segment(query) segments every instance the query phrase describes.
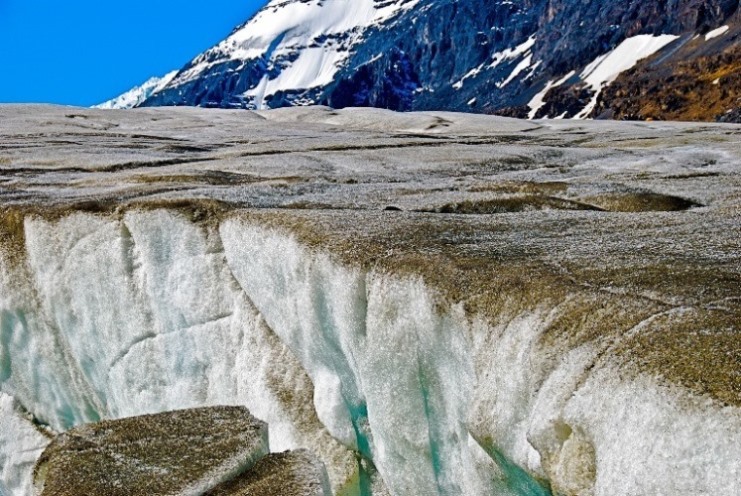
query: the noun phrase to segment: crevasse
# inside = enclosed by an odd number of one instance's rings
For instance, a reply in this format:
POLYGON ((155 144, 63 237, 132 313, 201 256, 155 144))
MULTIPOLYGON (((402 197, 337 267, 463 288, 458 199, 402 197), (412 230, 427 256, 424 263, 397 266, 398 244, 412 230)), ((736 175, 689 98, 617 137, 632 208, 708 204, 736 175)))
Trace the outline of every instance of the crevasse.
POLYGON ((247 214, 231 216, 218 226, 195 224, 173 211, 130 211, 118 218, 77 213, 56 221, 25 219, 25 259, 20 262, 4 253, 0 275, 0 367, 2 421, 0 458, 4 459, 0 492, 28 495, 33 457, 47 442, 22 413, 21 405, 40 422, 60 431, 83 422, 204 405, 242 404, 270 425, 271 450, 307 447, 324 459, 336 494, 547 494, 542 479, 564 494, 728 494, 739 474, 739 416, 645 377, 624 379, 609 362, 595 362, 596 351, 586 343, 555 359, 537 343, 560 308, 535 308, 491 322, 466 313, 460 304, 441 311, 433 291, 420 278, 343 265, 326 252, 304 246, 286 230, 262 226, 247 214))

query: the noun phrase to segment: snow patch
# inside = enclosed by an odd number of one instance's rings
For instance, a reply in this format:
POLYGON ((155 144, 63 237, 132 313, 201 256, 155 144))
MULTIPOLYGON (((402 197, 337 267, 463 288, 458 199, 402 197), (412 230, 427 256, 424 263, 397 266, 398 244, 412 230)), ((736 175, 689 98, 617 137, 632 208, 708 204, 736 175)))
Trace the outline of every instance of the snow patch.
POLYGON ((454 89, 458 90, 462 88, 465 81, 467 79, 474 77, 480 73, 484 66, 484 64, 479 65, 479 66, 472 69, 467 73, 458 81, 452 85, 454 89))
POLYGON ((558 81, 548 81, 543 89, 531 99, 528 105, 531 109, 528 116, 529 119, 534 119, 537 113, 545 104, 545 95, 553 88, 560 86, 570 79, 575 73, 575 71, 571 71, 558 81))
POLYGON ((604 87, 611 83, 623 72, 635 66, 639 61, 652 55, 680 37, 675 35, 639 35, 625 40, 612 51, 597 58, 585 68, 580 77, 595 93, 591 101, 575 118, 585 118, 590 114, 596 105, 599 95, 604 87))
POLYGON ((340 52, 322 47, 308 48, 301 51, 298 58, 281 72, 275 79, 271 79, 266 75, 256 87, 246 92, 245 96, 258 96, 261 103, 256 108, 260 109, 264 107, 262 103, 265 97, 281 91, 300 89, 307 89, 332 83, 334 76, 341 64, 347 58, 347 53, 340 52))
POLYGON ((495 53, 492 57, 492 61, 488 67, 491 69, 495 68, 505 60, 512 60, 524 55, 532 49, 537 39, 535 36, 531 36, 530 38, 521 44, 511 49, 507 49, 503 51, 495 53))
POLYGON ((706 41, 719 37, 725 34, 730 29, 728 25, 727 25, 720 27, 707 33, 706 32, 705 39, 706 41))
POLYGON ((530 52, 536 41, 536 37, 532 36, 518 46, 494 53, 491 57, 491 61, 488 65, 484 63, 472 69, 451 86, 457 90, 462 88, 465 81, 468 79, 476 76, 485 69, 493 69, 506 60, 514 60, 522 56, 526 56, 526 59, 519 64, 510 75, 505 82, 496 85, 501 88, 505 86, 531 65, 531 56, 530 52))
POLYGON ((501 89, 505 87, 531 65, 532 59, 532 55, 527 55, 514 69, 510 75, 502 82, 497 84, 497 87, 501 89))

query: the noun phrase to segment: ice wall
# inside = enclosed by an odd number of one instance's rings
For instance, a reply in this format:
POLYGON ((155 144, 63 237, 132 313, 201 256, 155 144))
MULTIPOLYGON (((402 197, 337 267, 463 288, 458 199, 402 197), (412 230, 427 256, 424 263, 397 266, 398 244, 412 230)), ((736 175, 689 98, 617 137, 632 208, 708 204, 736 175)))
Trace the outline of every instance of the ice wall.
MULTIPOLYGON (((342 488, 358 477, 355 457, 329 436, 310 407, 313 386, 292 353, 273 333, 230 275, 218 237, 178 216, 162 211, 132 213, 118 219, 76 214, 55 222, 26 220, 26 261, 20 264, 5 260, 0 292, 2 317, 1 353, 3 358, 2 390, 15 397, 43 423, 58 431, 86 422, 191 407, 224 404, 246 405, 255 415, 270 424, 270 448, 276 451, 306 446, 328 461, 334 487, 342 488)), ((7 489, 12 494, 27 494, 16 485, 7 489)))
POLYGON ((50 441, 44 434, 33 426, 29 418, 20 410, 18 405, 10 395, 0 392, 0 495, 20 494, 29 490, 32 482, 31 477, 34 464, 50 441))
MULTIPOLYGON (((12 396, 40 421, 59 431, 87 421, 205 405, 242 404, 270 425, 271 450, 308 447, 325 460, 335 493, 412 495, 548 494, 535 478, 547 479, 562 494, 734 494, 741 476, 741 417, 737 408, 721 406, 662 385, 655 378, 622 374, 604 351, 585 343, 555 358, 539 339, 563 310, 557 307, 515 308, 496 323, 466 314, 459 304, 442 311, 423 279, 344 265, 325 252, 305 247, 286 231, 265 227, 243 214, 214 225, 195 224, 177 212, 133 210, 117 218, 76 213, 57 221, 26 218, 24 259, 4 255, 0 281, 0 374, 3 413, 12 396)), ((1 440, 3 494, 26 494, 31 459, 45 442, 27 421, 17 415, 8 420, 14 441, 1 440)))
POLYGON ((372 458, 393 494, 488 494, 487 481, 478 472, 486 472, 476 457, 481 448, 471 439, 465 425, 466 413, 474 385, 474 374, 467 356, 468 348, 460 319, 436 312, 433 297, 420 280, 399 280, 387 275, 344 268, 333 263, 327 255, 313 255, 285 235, 236 222, 226 222, 221 230, 228 261, 237 279, 273 329, 294 350, 315 384, 314 404, 320 419, 336 439, 372 458))

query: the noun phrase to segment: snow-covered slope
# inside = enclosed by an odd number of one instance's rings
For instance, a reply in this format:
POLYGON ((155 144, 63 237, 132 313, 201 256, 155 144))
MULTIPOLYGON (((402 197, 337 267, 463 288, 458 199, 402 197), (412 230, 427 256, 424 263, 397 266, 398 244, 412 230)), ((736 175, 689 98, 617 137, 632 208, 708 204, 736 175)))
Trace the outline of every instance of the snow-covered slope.
MULTIPOLYGON (((363 40, 362 34, 366 28, 380 24, 417 4, 417 0, 273 0, 244 25, 236 29, 227 39, 195 58, 167 85, 181 95, 193 93, 200 106, 247 106, 264 109, 266 100, 281 92, 322 88, 332 83, 337 73, 345 64, 355 44, 363 40), (235 88, 223 88, 223 78, 233 74, 238 75, 235 88), (203 81, 217 84, 213 86, 203 85, 203 81), (228 95, 229 101, 221 101, 228 95)), ((298 99, 295 103, 315 103, 311 101, 298 99)))
POLYGON ((580 77, 587 86, 593 90, 594 94, 590 102, 577 116, 582 118, 590 115, 604 86, 610 84, 623 72, 634 67, 640 60, 649 57, 660 50, 668 44, 676 40, 679 36, 669 35, 654 36, 648 35, 640 35, 625 40, 611 52, 599 57, 585 68, 580 77))
POLYGON ((100 104, 94 106, 93 108, 108 109, 124 109, 133 108, 141 104, 153 94, 161 90, 169 84, 176 75, 178 71, 173 71, 161 77, 152 77, 141 85, 134 88, 115 98, 100 104))

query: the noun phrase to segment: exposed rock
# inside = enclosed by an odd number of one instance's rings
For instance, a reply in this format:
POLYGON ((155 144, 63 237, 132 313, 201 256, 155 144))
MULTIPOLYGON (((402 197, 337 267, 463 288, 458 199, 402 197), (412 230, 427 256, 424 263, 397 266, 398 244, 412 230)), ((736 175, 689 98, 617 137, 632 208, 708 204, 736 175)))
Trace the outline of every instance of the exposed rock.
POLYGON ((39 458, 35 470, 34 482, 35 494, 42 496, 75 496, 84 495, 131 496, 198 495, 220 483, 231 479, 249 469, 268 453, 267 426, 255 418, 243 407, 213 407, 170 412, 108 421, 76 427, 56 437, 39 458))
POLYGON ((238 477, 222 484, 205 493, 204 496, 331 496, 331 492, 325 469, 322 463, 306 450, 270 454, 258 461, 256 465, 238 477))
POLYGON ((733 123, 741 123, 741 107, 736 108, 728 110, 717 118, 718 122, 733 123))
POLYGON ((685 44, 681 49, 659 63, 656 59, 647 59, 634 68, 620 75, 617 80, 603 91, 593 115, 625 120, 668 120, 737 122, 741 99, 741 32, 734 35, 726 34, 727 39, 717 40, 716 44, 722 42, 724 47, 719 53, 708 49, 709 42, 700 37, 685 44))

